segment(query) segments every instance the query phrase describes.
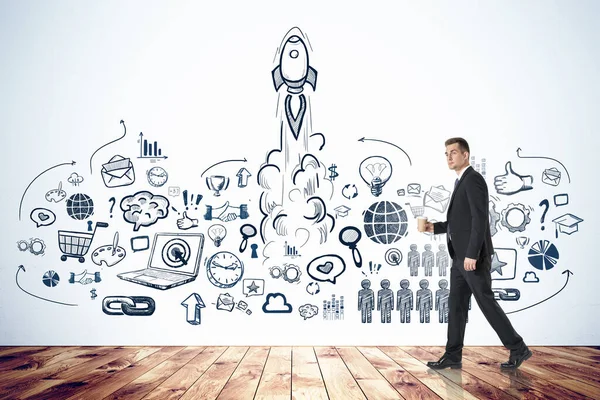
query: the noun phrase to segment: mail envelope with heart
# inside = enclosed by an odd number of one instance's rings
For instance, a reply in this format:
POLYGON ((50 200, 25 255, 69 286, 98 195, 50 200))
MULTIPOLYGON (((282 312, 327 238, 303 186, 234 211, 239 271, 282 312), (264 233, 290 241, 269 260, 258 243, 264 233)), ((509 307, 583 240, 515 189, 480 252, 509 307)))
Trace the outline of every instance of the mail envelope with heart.
POLYGON ((425 193, 423 201, 425 206, 440 212, 444 212, 447 208, 449 204, 450 198, 450 192, 445 189, 442 185, 438 186, 432 186, 429 191, 425 193))
POLYGON ((233 310, 234 306, 234 300, 232 296, 227 293, 223 294, 220 294, 217 300, 217 306, 216 306, 218 310, 223 310, 231 312, 233 310))
POLYGON ((133 165, 129 158, 125 158, 119 155, 115 155, 108 162, 104 164, 101 172, 104 183, 106 187, 118 187, 130 185, 135 182, 135 175, 133 165))
POLYGON ((407 186, 407 193, 413 195, 419 195, 421 191, 421 185, 417 183, 409 183, 407 186))
POLYGON ((554 186, 558 186, 560 182, 561 176, 561 174, 559 170, 555 168, 551 168, 549 169, 545 169, 542 174, 542 182, 549 185, 554 186))

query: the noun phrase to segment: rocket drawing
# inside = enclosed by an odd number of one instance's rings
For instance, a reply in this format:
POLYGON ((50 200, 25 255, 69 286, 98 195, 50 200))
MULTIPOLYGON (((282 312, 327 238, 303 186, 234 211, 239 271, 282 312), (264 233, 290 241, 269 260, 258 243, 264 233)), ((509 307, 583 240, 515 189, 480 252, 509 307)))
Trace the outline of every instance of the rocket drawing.
POLYGON ((279 64, 272 72, 272 76, 275 87, 277 91, 284 83, 287 87, 288 92, 296 94, 302 92, 305 83, 310 84, 314 91, 316 87, 317 71, 309 65, 309 59, 307 47, 302 39, 298 35, 293 35, 286 40, 280 54, 279 64))

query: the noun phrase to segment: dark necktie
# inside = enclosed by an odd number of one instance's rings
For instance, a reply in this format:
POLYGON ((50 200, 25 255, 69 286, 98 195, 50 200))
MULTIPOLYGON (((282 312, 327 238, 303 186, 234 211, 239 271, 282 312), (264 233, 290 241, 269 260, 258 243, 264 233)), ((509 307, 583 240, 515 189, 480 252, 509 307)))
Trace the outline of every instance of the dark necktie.
POLYGON ((454 186, 454 188, 455 190, 459 182, 459 178, 458 177, 455 181, 454 186))

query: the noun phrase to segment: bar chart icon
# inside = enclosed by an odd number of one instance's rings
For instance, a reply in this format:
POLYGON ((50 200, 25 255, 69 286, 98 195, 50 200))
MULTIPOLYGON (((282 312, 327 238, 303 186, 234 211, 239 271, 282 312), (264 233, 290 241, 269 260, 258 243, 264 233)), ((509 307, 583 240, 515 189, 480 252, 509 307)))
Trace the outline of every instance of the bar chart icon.
POLYGON ((140 132, 140 137, 139 141, 140 145, 140 154, 137 158, 148 158, 152 159, 159 158, 163 158, 165 159, 169 157, 162 155, 162 150, 159 146, 157 141, 152 141, 144 138, 142 132, 140 132))
POLYGON ((295 257, 296 257, 300 256, 297 251, 295 246, 289 246, 286 240, 284 247, 284 256, 295 257))

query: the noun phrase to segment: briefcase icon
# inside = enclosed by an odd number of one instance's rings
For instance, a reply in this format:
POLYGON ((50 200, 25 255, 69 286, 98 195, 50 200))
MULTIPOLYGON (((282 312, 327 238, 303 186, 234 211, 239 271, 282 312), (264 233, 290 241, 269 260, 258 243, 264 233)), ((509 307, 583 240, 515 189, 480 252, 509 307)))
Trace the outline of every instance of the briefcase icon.
POLYGON ((542 182, 549 185, 554 186, 558 186, 560 182, 561 177, 561 173, 558 169, 554 168, 549 168, 551 169, 545 169, 542 174, 542 182))
POLYGON ((227 293, 223 294, 220 294, 217 300, 217 303, 216 308, 219 310, 223 310, 231 312, 233 310, 234 306, 234 300, 232 296, 227 293))
POLYGON ((116 155, 110 159, 108 163, 103 164, 103 167, 101 173, 103 181, 106 187, 112 188, 113 187, 118 187, 130 185, 135 182, 135 175, 133 165, 129 158, 125 158, 119 155, 116 155))

